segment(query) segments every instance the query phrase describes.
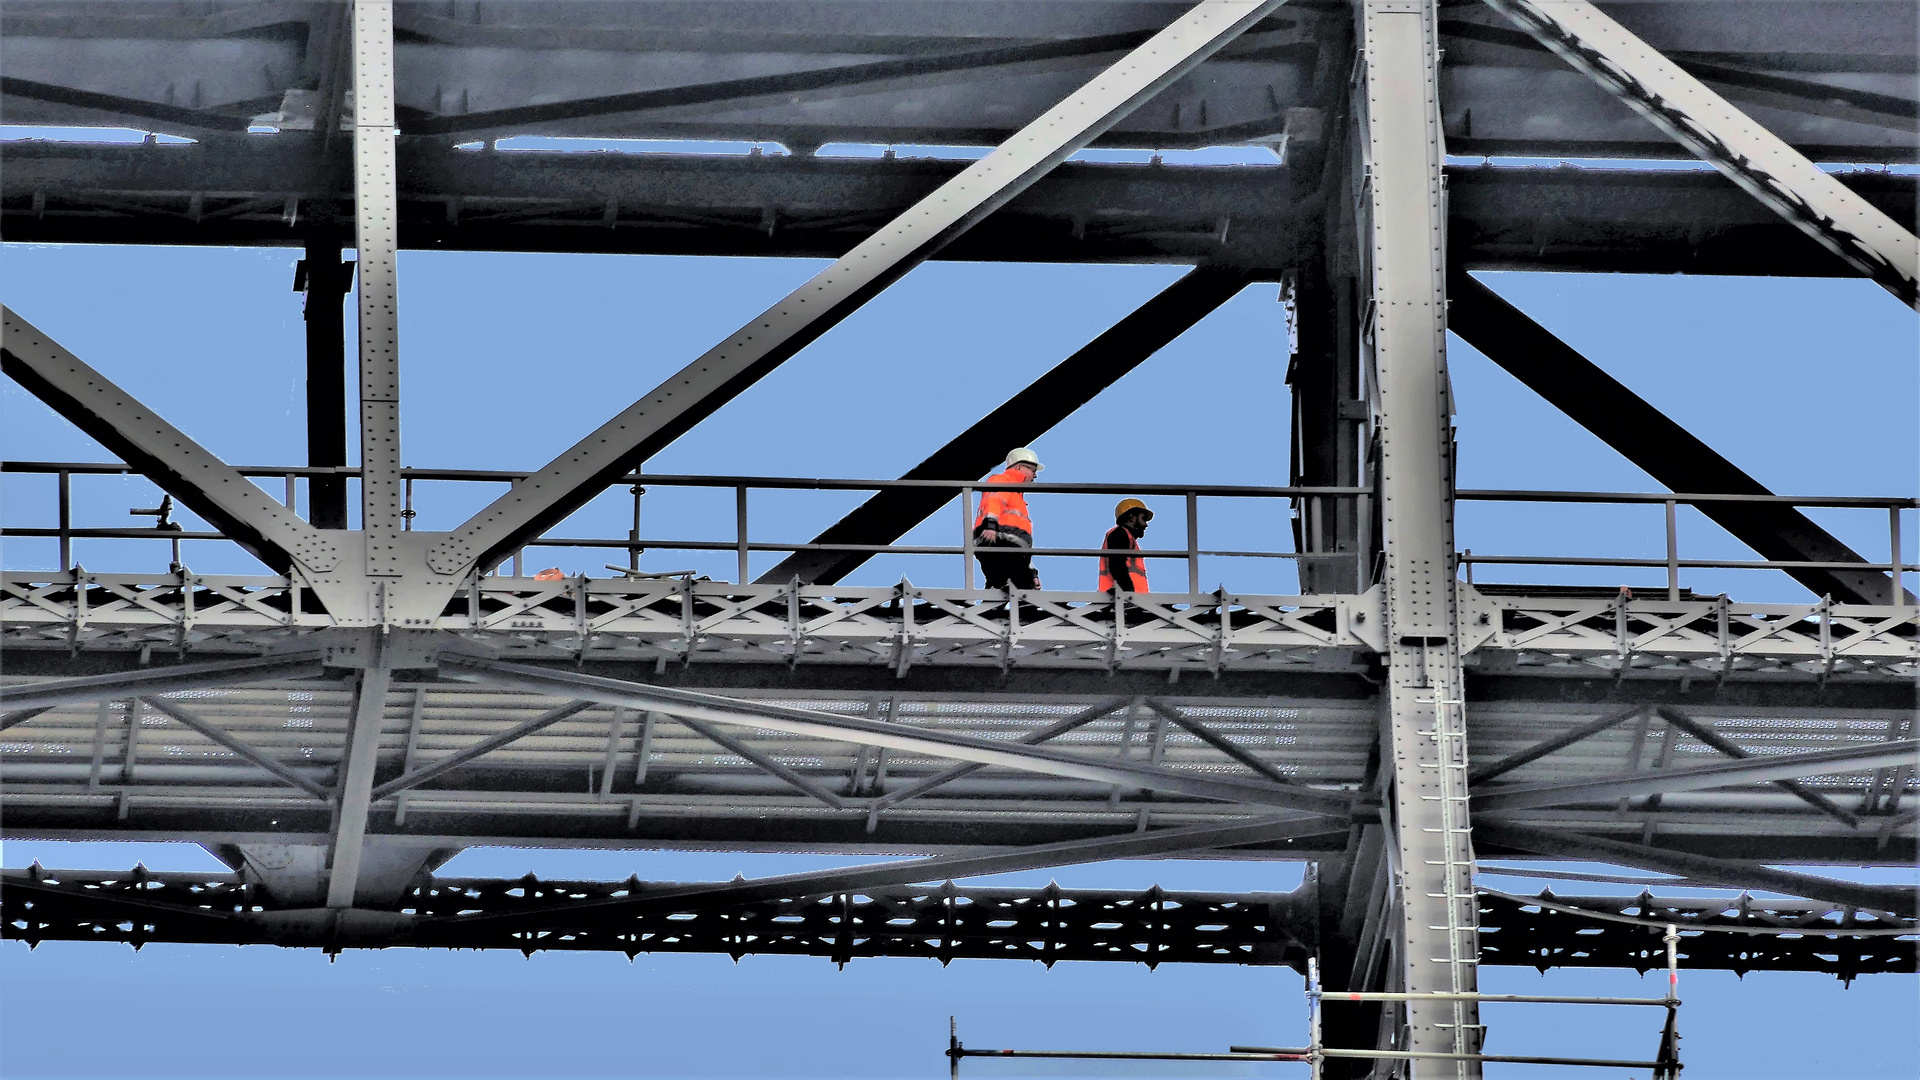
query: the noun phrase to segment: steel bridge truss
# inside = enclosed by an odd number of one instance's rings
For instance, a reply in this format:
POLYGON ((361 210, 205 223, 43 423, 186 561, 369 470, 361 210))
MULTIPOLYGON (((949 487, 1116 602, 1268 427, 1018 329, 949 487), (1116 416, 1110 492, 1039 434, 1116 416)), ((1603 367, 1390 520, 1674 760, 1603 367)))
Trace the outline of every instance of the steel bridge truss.
POLYGON ((0 217, 12 240, 304 245, 308 255, 310 518, 207 451, 17 311, 4 311, 4 372, 270 569, 260 577, 96 573, 69 562, 63 475, 59 571, 0 573, 0 770, 8 836, 196 839, 234 868, 228 876, 7 871, 4 934, 16 938, 796 953, 1297 964, 1316 955, 1330 990, 1385 991, 1403 1006, 1328 1014, 1332 1045, 1396 1047, 1412 1077, 1478 1076, 1477 970, 1487 963, 1653 966, 1655 927, 1690 926, 1690 966, 1859 973, 1913 968, 1915 892, 1796 873, 1777 864, 1914 859, 1916 613, 1904 583, 1896 499, 1888 562, 1870 562, 1467 276, 1482 267, 1867 275, 1907 305, 1920 303, 1910 177, 1837 177, 1814 161, 1906 162, 1918 148, 1910 5, 1780 3, 1761 21, 1720 0, 1597 6, 1584 0, 1381 0, 990 7, 954 25, 951 5, 892 0, 854 37, 840 4, 739 4, 725 33, 690 23, 687 5, 273 3, 183 13, 141 4, 7 4, 9 120, 136 122, 193 134, 193 146, 1 146, 0 217), (1296 319, 1291 493, 1302 597, 1189 592, 1138 596, 836 584, 940 504, 925 492, 884 491, 758 585, 748 581, 743 487, 739 581, 530 579, 489 573, 930 257, 1177 261, 1201 267, 906 478, 969 483, 1004 440, 1029 441, 1112 381, 1252 281, 1283 282, 1296 319), (834 264, 463 522, 416 532, 401 449, 396 260, 401 247, 827 255, 834 264), (1476 585, 1453 536, 1457 491, 1446 350, 1451 290, 1465 337, 1670 488, 1668 558, 1664 598, 1476 585), (877 869, 710 885, 439 881, 430 872, 461 846, 497 843, 942 853, 877 869), (1178 853, 1311 860, 1308 886, 1287 896, 994 890, 927 884, 971 874, 1178 853), (1508 896, 1476 881, 1479 857, 1590 858, 1794 900, 1508 896), (1684 500, 1823 599, 1762 606, 1684 593, 1672 521, 1684 500), (722 160, 527 157, 498 139, 524 132, 586 138, 777 138, 796 153, 722 160), (1069 161, 1084 149, 1144 142, 1160 148, 1253 144, 1274 160, 1214 174, 1069 161), (361 529, 348 530, 342 248, 357 250, 361 529), (1648 156, 1678 145, 1723 176, 1500 170, 1491 155, 1648 156), (971 164, 835 161, 811 153, 831 141, 983 146, 971 164), (522 56, 544 105, 494 78, 499 50, 522 56), (606 53, 611 65, 553 63, 555 48, 606 53), (685 52, 721 58, 688 83, 685 52), (1449 164, 1448 149, 1490 156, 1482 169, 1449 164))

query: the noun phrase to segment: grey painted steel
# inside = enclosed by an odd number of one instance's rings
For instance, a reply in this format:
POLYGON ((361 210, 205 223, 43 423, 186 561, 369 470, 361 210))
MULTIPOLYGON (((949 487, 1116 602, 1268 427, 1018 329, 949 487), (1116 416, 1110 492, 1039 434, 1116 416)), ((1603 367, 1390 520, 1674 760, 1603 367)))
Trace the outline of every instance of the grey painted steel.
POLYGON ((1479 784, 1581 741, 1638 715, 1647 707, 1643 704, 1635 704, 1627 707, 1609 711, 1593 721, 1546 740, 1487 765, 1472 769, 1469 774, 1470 784, 1479 784))
POLYGON ((27 721, 50 710, 53 706, 41 706, 7 713, 0 717, 0 731, 4 731, 27 721))
POLYGON ((398 218, 392 0, 353 0, 354 163, 357 252, 362 527, 366 545, 366 573, 377 578, 401 575, 402 487, 400 479, 399 380, 397 289, 398 218))
POLYGON ((1745 890, 1763 890, 1888 912, 1910 918, 1920 914, 1920 894, 1910 887, 1863 884, 1780 870, 1759 863, 1717 858, 1559 830, 1548 830, 1485 818, 1475 826, 1479 836, 1486 843, 1564 859, 1590 860, 1681 875, 1698 884, 1745 890))
MULTIPOLYGON (((1691 717, 1670 706, 1656 706, 1657 713, 1671 725, 1691 735, 1698 741, 1729 757, 1737 759, 1746 759, 1752 757, 1747 751, 1691 717)), ((1791 779, 1778 779, 1773 784, 1854 828, 1860 824, 1860 819, 1824 796, 1791 779)))
POLYGON ((330 572, 342 557, 341 545, 313 528, 276 500, 11 309, 0 307, 0 366, 17 382, 267 564, 281 570, 295 564, 309 571, 330 572))
POLYGON ((592 706, 587 702, 570 702, 480 741, 419 768, 411 770, 371 790, 370 799, 376 801, 421 785, 455 770, 473 760, 522 738, 570 718, 592 706))
POLYGON ((338 802, 330 837, 330 868, 326 899, 327 908, 353 908, 363 859, 374 775, 378 764, 378 750, 390 675, 382 650, 375 644, 370 664, 361 675, 348 737, 346 758, 340 771, 338 802))
POLYGON ((1625 104, 1814 239, 1911 306, 1920 306, 1920 238, 1857 196, 1816 165, 1586 0, 1485 0, 1552 51, 1618 97, 1625 104))
POLYGON ((1191 11, 858 246, 852 251, 431 547, 426 561, 440 575, 456 576, 501 557, 567 515, 635 463, 669 441, 836 324, 936 250, 1005 203, 1168 84, 1182 76, 1280 4, 1283 0, 1204 0, 1191 11))
POLYGON ((690 729, 732 753, 737 755, 803 793, 835 810, 845 810, 848 804, 844 799, 791 768, 707 723, 682 715, 677 718, 690 729))
MULTIPOLYGON (((1437 13, 1433 0, 1364 0, 1361 31, 1364 72, 1359 78, 1365 170, 1357 196, 1362 256, 1371 298, 1371 362, 1386 591, 1386 761, 1390 767, 1398 926, 1396 949, 1402 987, 1412 993, 1477 991, 1478 907, 1471 878, 1472 850, 1468 832, 1465 715, 1453 561, 1453 466, 1445 342, 1445 246, 1444 147, 1439 115, 1437 13)), ((1469 1000, 1416 1001, 1407 1006, 1407 1045, 1419 1053, 1471 1055, 1480 1049, 1477 1007, 1469 1000)), ((1478 1063, 1465 1057, 1446 1065, 1424 1057, 1411 1065, 1414 1078, 1479 1077, 1478 1063)))
POLYGON ((1753 758, 1677 769, 1666 769, 1611 778, 1518 785, 1476 791, 1473 797, 1474 810, 1485 812, 1565 805, 1576 802, 1604 801, 1641 795, 1712 789, 1732 785, 1812 776, 1826 773, 1920 764, 1920 740, 1908 739, 1810 752, 1753 758))
POLYGON ((1195 737, 1260 775, 1276 783, 1294 785, 1296 781, 1188 715, 1182 710, 1165 702, 1150 698, 1143 702, 1150 709, 1195 737))
POLYGON ((232 685, 241 683, 312 677, 322 673, 319 653, 303 652, 287 655, 233 659, 143 669, 120 673, 0 685, 0 709, 9 713, 26 709, 40 709, 133 696, 147 696, 185 690, 232 685))
POLYGON ((305 791, 324 802, 332 801, 333 794, 322 785, 225 732, 218 727, 168 699, 156 695, 139 698, 149 707, 160 712, 230 750, 288 784, 305 791))
POLYGON ((1102 760, 1036 746, 1025 746, 837 714, 770 706, 750 701, 447 654, 440 659, 443 674, 539 693, 548 693, 607 704, 644 708, 671 715, 921 753, 1025 771, 1246 804, 1314 812, 1343 819, 1351 813, 1351 798, 1337 793, 1277 785, 1267 782, 1192 775, 1123 760, 1102 760))
POLYGON ((610 918, 659 910, 675 910, 694 899, 704 907, 802 895, 819 895, 1114 860, 1163 856, 1287 839, 1330 828, 1325 818, 1308 815, 1289 815, 1228 824, 1181 828, 1032 846, 1009 851, 971 852, 907 861, 664 889, 633 897, 591 901, 535 912, 460 916, 438 921, 467 923, 510 921, 537 924, 549 921, 553 912, 599 912, 610 918))
MULTIPOLYGON (((1025 745, 1037 745, 1084 726, 1128 705, 1128 698, 1109 698, 1039 731, 1023 736, 1018 743, 1025 745)), ((943 771, 893 792, 888 793, 875 800, 875 810, 907 801, 934 789, 978 771, 986 766, 976 763, 967 763, 943 771)))

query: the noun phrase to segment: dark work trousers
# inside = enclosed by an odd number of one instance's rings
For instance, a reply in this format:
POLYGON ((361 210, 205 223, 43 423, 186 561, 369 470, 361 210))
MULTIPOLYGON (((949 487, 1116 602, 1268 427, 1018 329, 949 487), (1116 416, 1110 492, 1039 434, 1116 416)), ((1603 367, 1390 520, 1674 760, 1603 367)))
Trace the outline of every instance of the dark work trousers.
POLYGON ((1014 545, 996 545, 991 548, 979 548, 976 553, 986 589, 1005 589, 1010 586, 1021 589, 1038 589, 1037 575, 1031 564, 1031 556, 1025 548, 1014 545))

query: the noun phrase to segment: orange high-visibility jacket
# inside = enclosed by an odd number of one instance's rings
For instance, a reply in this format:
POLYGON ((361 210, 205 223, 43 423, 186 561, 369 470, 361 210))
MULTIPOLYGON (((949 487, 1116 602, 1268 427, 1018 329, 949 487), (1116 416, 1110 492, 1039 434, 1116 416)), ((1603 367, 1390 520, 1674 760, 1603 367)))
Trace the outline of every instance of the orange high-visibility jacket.
MULTIPOLYGON (((1131 556, 1126 559, 1126 569, 1132 580, 1132 592, 1150 592, 1143 557, 1131 556)), ((1110 569, 1108 555, 1099 558, 1098 591, 1104 592, 1111 591, 1116 585, 1110 569)), ((1128 548, 1136 551, 1141 550, 1137 539, 1125 526, 1116 525, 1107 535, 1107 540, 1102 547, 1111 547, 1110 540, 1115 532, 1119 533, 1126 539, 1128 548)))
MULTIPOLYGON (((1033 525, 1024 496, 1020 492, 1000 490, 983 493, 973 527, 977 533, 991 518, 994 526, 1003 536, 1003 542, 1011 540, 1014 546, 1032 547, 1033 543, 1033 525)), ((1023 473, 1010 468, 987 479, 989 483, 1027 483, 1029 478, 1023 473)))

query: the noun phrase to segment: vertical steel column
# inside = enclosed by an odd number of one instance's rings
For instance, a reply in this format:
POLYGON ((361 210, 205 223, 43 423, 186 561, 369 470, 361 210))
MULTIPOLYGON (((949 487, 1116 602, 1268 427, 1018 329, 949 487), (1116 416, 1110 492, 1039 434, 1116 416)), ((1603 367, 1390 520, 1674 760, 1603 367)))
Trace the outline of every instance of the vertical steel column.
MULTIPOLYGON (((308 464, 314 466, 347 466, 347 411, 345 385, 344 299, 351 279, 350 264, 342 264, 340 236, 328 231, 309 235, 305 248, 305 293, 306 393, 308 464)), ((345 477, 313 477, 309 481, 309 519, 316 528, 345 529, 348 525, 345 477)))
POLYGON ((353 69, 355 93, 355 194, 359 287, 358 307, 361 414, 362 526, 365 531, 368 574, 382 576, 399 574, 398 544, 402 521, 400 469, 396 274, 397 218, 392 0, 355 0, 353 15, 353 69))
MULTIPOLYGON (((1376 406, 1388 628, 1386 715, 1397 882, 1399 969, 1408 992, 1473 992, 1477 986, 1477 907, 1472 890, 1461 664, 1457 644, 1453 544, 1453 463, 1450 396, 1445 361, 1445 211, 1435 0, 1365 0, 1362 18, 1364 73, 1357 114, 1364 117, 1365 174, 1356 207, 1371 303, 1363 340, 1370 344, 1376 406)), ((1476 1054, 1480 1045, 1477 1008, 1464 1002, 1408 1002, 1406 1050, 1476 1054)), ((1479 1077, 1478 1062, 1421 1059, 1412 1063, 1413 1077, 1479 1077)))

